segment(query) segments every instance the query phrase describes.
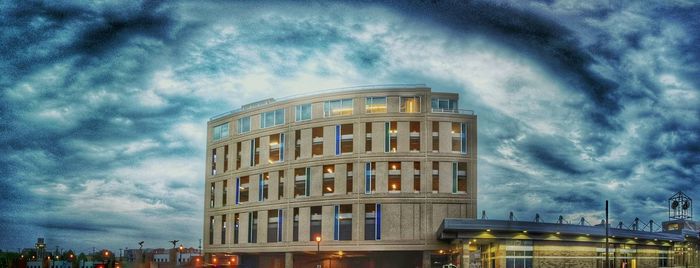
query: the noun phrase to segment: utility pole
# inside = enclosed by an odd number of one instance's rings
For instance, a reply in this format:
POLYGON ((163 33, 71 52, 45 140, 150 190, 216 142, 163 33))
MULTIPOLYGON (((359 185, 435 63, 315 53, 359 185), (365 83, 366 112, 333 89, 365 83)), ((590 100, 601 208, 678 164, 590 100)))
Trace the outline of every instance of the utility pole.
POLYGON ((609 215, 608 200, 606 200, 605 205, 605 231, 606 235, 605 240, 605 259, 606 263, 604 267, 609 268, 609 219, 609 215))

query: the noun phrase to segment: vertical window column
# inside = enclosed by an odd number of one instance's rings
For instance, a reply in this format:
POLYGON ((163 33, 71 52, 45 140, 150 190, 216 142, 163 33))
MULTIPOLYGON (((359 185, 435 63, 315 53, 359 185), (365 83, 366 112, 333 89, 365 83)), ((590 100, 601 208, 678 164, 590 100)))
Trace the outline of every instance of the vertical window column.
POLYGON ((240 225, 239 218, 239 213, 235 213, 234 216, 234 227, 233 242, 234 244, 238 244, 239 242, 239 223, 240 225))
POLYGON ((352 207, 351 203, 346 205, 338 205, 334 206, 334 240, 352 240, 352 207))
POLYGON ((374 162, 367 162, 369 163, 365 163, 365 194, 370 194, 375 191, 376 176, 375 173, 376 167, 376 163, 374 162))
POLYGON ((366 240, 381 240, 381 204, 365 204, 365 224, 364 229, 365 233, 364 238, 366 240))
POLYGON ((279 172, 278 170, 278 178, 279 182, 278 187, 278 200, 282 200, 283 199, 285 195, 285 191, 284 184, 286 179, 285 178, 285 174, 284 170, 280 170, 279 172))
POLYGON ((221 218, 222 223, 221 232, 221 244, 226 244, 226 236, 227 222, 226 215, 222 215, 221 218))
POLYGON ((312 208, 311 206, 310 227, 310 241, 315 241, 316 237, 317 237, 321 236, 322 232, 322 207, 320 206, 313 206, 312 208))
POLYGON ((323 195, 327 195, 334 194, 335 192, 335 178, 334 165, 324 165, 323 168, 323 176, 322 185, 323 189, 322 193, 323 195))
POLYGON ((214 232, 214 216, 210 216, 209 227, 209 237, 208 241, 211 246, 213 244, 214 232))
POLYGON ((228 185, 227 184, 228 180, 224 180, 223 182, 222 197, 222 206, 226 206, 227 204, 227 189, 228 185))
POLYGON ((211 153, 211 175, 215 175, 217 174, 216 165, 217 158, 216 149, 212 149, 211 153))
POLYGON ((354 176, 353 167, 353 163, 348 163, 346 168, 347 172, 346 179, 346 192, 347 194, 351 194, 353 191, 353 182, 354 176))
POLYGON ((257 217, 258 215, 257 211, 253 211, 255 212, 249 212, 249 219, 248 238, 248 242, 251 243, 257 243, 257 235, 258 221, 257 217))
POLYGON ((224 147, 224 165, 223 169, 225 173, 226 172, 228 171, 229 159, 229 147, 230 146, 226 145, 224 147))
POLYGON ((215 206, 215 183, 213 182, 211 183, 210 184, 210 198, 209 207, 212 208, 215 206))
POLYGON ((372 124, 371 122, 367 122, 366 124, 365 122, 365 152, 372 152, 372 124))

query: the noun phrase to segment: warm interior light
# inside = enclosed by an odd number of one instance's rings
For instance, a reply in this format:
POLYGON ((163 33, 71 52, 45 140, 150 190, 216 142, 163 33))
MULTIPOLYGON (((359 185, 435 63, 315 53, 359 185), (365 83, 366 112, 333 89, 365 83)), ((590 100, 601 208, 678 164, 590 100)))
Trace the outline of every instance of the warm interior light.
POLYGON ((217 258, 213 258, 212 262, 215 263, 217 262, 217 258))
POLYGON ((392 190, 396 190, 397 187, 396 184, 392 184, 392 190))
POLYGON ((279 144, 278 142, 272 142, 268 145, 273 146, 275 146, 279 144))
POLYGON ((490 232, 491 230, 490 229, 486 229, 486 232, 490 232))
POLYGON ((392 169, 395 170, 396 170, 396 165, 392 165, 392 169))
POLYGON ((333 173, 333 170, 330 168, 327 169, 328 173, 333 173))
POLYGON ((320 242, 321 241, 321 237, 320 236, 316 236, 315 240, 317 241, 315 242, 320 242))
POLYGON ((439 253, 442 254, 445 252, 443 250, 439 250, 439 253))
POLYGON ((330 192, 331 192, 334 190, 330 187, 326 187, 326 190, 330 192))

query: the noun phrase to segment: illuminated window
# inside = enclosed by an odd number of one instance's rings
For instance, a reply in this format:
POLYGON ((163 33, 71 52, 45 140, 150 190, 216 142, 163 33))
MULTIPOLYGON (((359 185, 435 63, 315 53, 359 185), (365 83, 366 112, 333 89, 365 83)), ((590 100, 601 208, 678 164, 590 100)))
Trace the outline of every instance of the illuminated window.
POLYGON ((438 152, 439 150, 439 122, 437 121, 433 121, 432 124, 432 151, 434 152, 438 152))
POLYGON ((229 136, 229 124, 227 123, 225 123, 214 127, 213 130, 213 140, 216 141, 225 138, 229 136))
POLYGON ((295 133, 295 158, 294 158, 295 160, 300 158, 301 152, 301 130, 296 130, 295 133))
POLYGON ((261 128, 265 128, 284 124, 285 122, 284 109, 278 109, 278 110, 266 112, 261 114, 260 119, 260 124, 261 128))
POLYGON ((310 104, 301 104, 303 105, 299 105, 295 106, 295 121, 299 122, 300 121, 310 120, 312 116, 312 105, 310 104))
POLYGON ((299 241, 299 208, 294 208, 293 211, 293 231, 293 241, 299 241))
POLYGON ((323 181, 322 185, 323 189, 323 195, 327 195, 335 193, 335 184, 334 186, 335 178, 335 174, 334 165, 324 165, 323 168, 323 181))
POLYGON ((222 215, 221 218, 222 223, 221 232, 221 244, 226 244, 226 234, 227 222, 226 215, 222 215))
POLYGON ((260 138, 254 138, 256 139, 251 139, 250 154, 250 166, 254 166, 259 164, 260 160, 260 138))
POLYGON ((467 153, 467 142, 466 138, 467 138, 466 134, 467 126, 465 123, 452 123, 452 128, 451 132, 452 138, 452 151, 465 154, 467 153))
POLYGON ((421 99, 418 95, 413 97, 401 97, 400 100, 400 112, 405 113, 420 113, 421 111, 421 99))
POLYGON ((353 99, 342 99, 340 100, 325 101, 324 106, 324 117, 342 116, 347 115, 353 115, 353 99))
POLYGON ((234 227, 233 242, 234 244, 238 244, 239 242, 239 230, 240 224, 239 217, 239 213, 235 213, 234 216, 234 227))
POLYGON ((238 133, 246 133, 250 131, 251 130, 250 121, 250 116, 246 116, 238 119, 238 133))
POLYGON ((409 125, 409 151, 412 152, 419 152, 420 150, 420 146, 421 142, 420 137, 420 129, 421 123, 417 121, 411 121, 409 125))
POLYGON ((211 175, 216 175, 217 173, 216 165, 217 159, 217 154, 216 149, 212 149, 211 160, 211 175))
POLYGON ((366 113, 386 113, 387 111, 387 101, 386 97, 367 97, 366 100, 366 106, 365 104, 366 113))
POLYGON ((388 179, 388 189, 390 193, 397 193, 401 191, 401 162, 389 162, 388 179))
POLYGON ((209 207, 212 208, 214 207, 215 203, 215 183, 211 182, 213 183, 210 183, 210 202, 209 207))
POLYGON ((278 134, 274 134, 269 136, 269 149, 268 153, 269 159, 269 163, 275 163, 284 161, 284 154, 285 136, 283 132, 278 134))
POLYGON ((269 174, 266 172, 267 173, 259 174, 258 187, 258 201, 264 201, 268 199, 269 186, 268 181, 269 183, 269 174))

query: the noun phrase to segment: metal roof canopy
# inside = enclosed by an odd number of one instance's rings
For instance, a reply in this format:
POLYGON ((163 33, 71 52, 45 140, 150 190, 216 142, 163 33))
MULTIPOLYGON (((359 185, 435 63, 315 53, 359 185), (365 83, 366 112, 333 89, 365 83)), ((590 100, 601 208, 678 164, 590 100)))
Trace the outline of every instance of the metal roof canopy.
MULTIPOLYGON (((520 221, 500 220, 485 220, 454 218, 445 218, 441 224, 437 232, 437 238, 441 240, 450 240, 459 239, 465 237, 459 233, 478 232, 484 232, 489 229, 492 232, 505 232, 522 233, 526 231, 530 234, 550 234, 559 232, 560 235, 581 236, 605 237, 605 230, 604 225, 594 226, 552 223, 520 221)), ((619 239, 629 239, 656 240, 677 242, 683 241, 687 238, 700 238, 698 232, 687 231, 673 232, 654 232, 613 228, 609 228, 610 236, 619 239)))

